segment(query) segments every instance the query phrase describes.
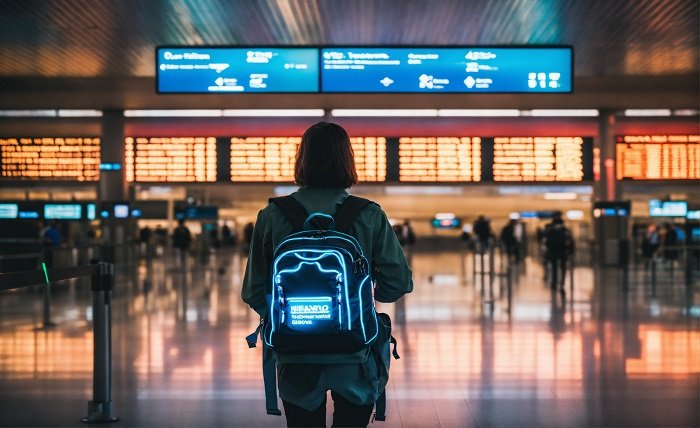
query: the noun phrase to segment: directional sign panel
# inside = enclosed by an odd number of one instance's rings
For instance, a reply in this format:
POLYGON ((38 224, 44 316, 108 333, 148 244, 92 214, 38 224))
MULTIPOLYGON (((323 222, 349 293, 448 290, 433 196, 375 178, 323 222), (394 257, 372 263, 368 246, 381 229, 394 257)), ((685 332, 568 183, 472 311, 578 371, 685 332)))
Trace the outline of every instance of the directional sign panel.
POLYGON ((159 93, 239 93, 252 92, 256 93, 275 92, 318 92, 318 48, 241 48, 159 47, 157 51, 157 89, 159 93))
POLYGON ((387 93, 391 92, 430 93, 567 93, 572 91, 572 72, 573 66, 572 51, 571 47, 522 47, 518 48, 468 47, 443 48, 437 47, 395 48, 355 47, 330 47, 321 49, 321 80, 322 92, 366 92, 387 93))

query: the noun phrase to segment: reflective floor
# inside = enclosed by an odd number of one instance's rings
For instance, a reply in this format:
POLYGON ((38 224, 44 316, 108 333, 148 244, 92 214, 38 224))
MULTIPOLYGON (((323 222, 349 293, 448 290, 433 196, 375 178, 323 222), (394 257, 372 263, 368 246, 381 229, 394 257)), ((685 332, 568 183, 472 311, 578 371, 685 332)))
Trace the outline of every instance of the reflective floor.
MULTIPOLYGON (((394 320, 401 359, 392 363, 386 422, 373 422, 373 427, 644 426, 700 427, 700 285, 696 279, 688 288, 681 270, 659 265, 654 279, 641 266, 624 275, 621 271, 576 267, 565 301, 545 288, 542 267, 533 257, 509 272, 495 259, 494 270, 504 274, 480 275, 481 261, 470 254, 448 251, 413 253, 415 291, 395 305, 380 305, 394 320)), ((113 303, 113 412, 121 419, 113 426, 136 427, 189 426, 284 427, 284 417, 266 416, 260 366, 260 349, 248 349, 244 340, 259 321, 239 298, 244 258, 234 251, 213 256, 207 265, 193 258, 184 269, 166 256, 128 268, 119 269, 113 303)), ((0 293, 0 426, 79 426, 92 392, 92 363, 91 296, 88 283, 73 281, 54 286, 52 317, 57 326, 47 331, 36 329, 42 321, 42 298, 38 289, 0 293)))

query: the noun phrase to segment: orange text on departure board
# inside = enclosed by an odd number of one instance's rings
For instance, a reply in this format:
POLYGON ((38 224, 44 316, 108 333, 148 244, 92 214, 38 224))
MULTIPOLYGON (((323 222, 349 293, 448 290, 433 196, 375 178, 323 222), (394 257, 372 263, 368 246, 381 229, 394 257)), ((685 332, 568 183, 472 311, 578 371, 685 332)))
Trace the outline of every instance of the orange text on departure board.
MULTIPOLYGON (((241 137, 231 138, 230 155, 230 168, 231 180, 235 182, 294 182, 294 167, 298 148, 301 142, 301 137, 241 137)), ((359 182, 365 182, 386 181, 386 139, 382 137, 351 137, 351 143, 355 157, 355 161, 359 182)))
POLYGON ((127 181, 146 182, 214 182, 217 178, 217 164, 216 137, 128 137, 124 140, 126 145, 125 158, 125 172, 127 181))
POLYGON ((481 139, 477 137, 400 137, 399 142, 399 180, 406 182, 481 182, 481 139))
POLYGON ((92 181, 97 181, 99 177, 100 151, 100 138, 1 138, 0 143, 0 176, 7 179, 28 180, 92 181))
POLYGON ((579 137, 494 137, 493 179, 497 182, 574 182, 583 181, 583 138, 579 137))
POLYGON ((616 137, 616 176, 618 180, 693 180, 700 179, 700 135, 629 135, 616 137))

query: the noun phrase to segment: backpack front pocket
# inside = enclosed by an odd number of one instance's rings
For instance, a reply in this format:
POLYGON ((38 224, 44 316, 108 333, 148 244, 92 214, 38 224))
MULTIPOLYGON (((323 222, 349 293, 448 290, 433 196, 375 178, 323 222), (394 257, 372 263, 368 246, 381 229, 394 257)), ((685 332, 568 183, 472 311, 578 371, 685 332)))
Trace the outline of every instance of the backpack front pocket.
POLYGON ((290 297, 286 298, 282 314, 280 334, 292 334, 299 333, 306 334, 310 333, 321 334, 327 334, 339 331, 338 310, 339 312, 337 299, 328 296, 322 297, 290 297))

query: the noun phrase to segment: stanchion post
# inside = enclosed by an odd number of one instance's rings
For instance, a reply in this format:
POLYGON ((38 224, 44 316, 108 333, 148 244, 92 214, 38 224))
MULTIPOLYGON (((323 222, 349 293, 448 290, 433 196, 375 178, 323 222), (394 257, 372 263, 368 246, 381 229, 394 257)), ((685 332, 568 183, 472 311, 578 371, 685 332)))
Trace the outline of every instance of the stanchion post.
POLYGON ((573 253, 570 257, 570 267, 569 271, 570 287, 570 296, 573 301, 574 291, 574 280, 575 260, 575 256, 573 253))
POLYGON ((113 284, 113 264, 99 263, 99 270, 92 275, 91 287, 93 294, 93 337, 94 347, 93 352, 94 356, 93 361, 93 399, 88 402, 88 415, 81 420, 86 423, 99 423, 114 422, 118 420, 112 413, 111 388, 111 292, 113 284))
POLYGON ((53 250, 50 246, 43 249, 43 257, 44 261, 40 264, 45 276, 45 282, 43 288, 43 321, 41 329, 47 330, 57 325, 51 321, 51 282, 48 273, 48 268, 52 267, 53 261, 53 250))

